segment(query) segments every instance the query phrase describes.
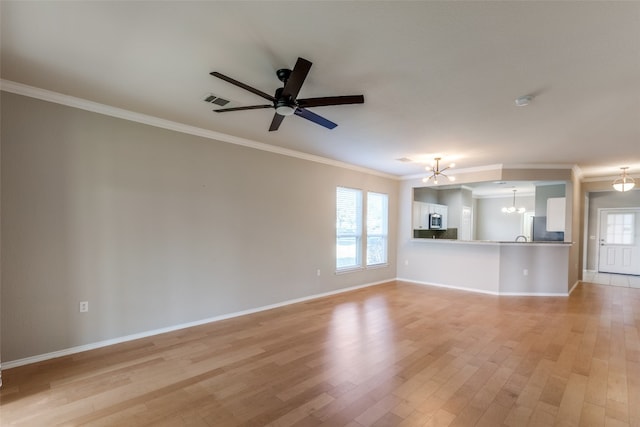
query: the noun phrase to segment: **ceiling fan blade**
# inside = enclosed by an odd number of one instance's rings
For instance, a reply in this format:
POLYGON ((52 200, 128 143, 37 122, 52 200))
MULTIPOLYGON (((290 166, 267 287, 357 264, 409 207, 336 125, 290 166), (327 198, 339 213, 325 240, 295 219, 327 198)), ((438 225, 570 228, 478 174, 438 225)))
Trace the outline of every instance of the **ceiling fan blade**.
POLYGON ((327 119, 312 112, 303 108, 297 108, 294 114, 300 117, 304 118, 324 127, 330 129, 337 127, 336 123, 332 122, 327 119))
POLYGON ((272 122, 270 126, 269 131, 277 131, 282 122, 285 116, 275 113, 272 122))
POLYGON ((360 104, 364 103, 364 95, 353 95, 351 96, 342 96, 322 97, 314 98, 298 99, 297 102, 299 106, 305 108, 310 107, 329 106, 333 105, 356 104, 360 104))
POLYGON ((271 101, 275 101, 275 98, 272 96, 259 90, 247 85, 227 76, 218 72, 211 72, 210 75, 214 76, 230 83, 253 93, 266 99, 271 101))
POLYGON ((219 113, 222 112, 238 111, 247 110, 259 109, 270 108, 274 108, 273 105, 269 104, 270 105, 257 105, 251 106, 237 107, 221 109, 216 109, 212 111, 217 112, 219 113))
POLYGON ((283 97, 287 98, 296 99, 297 96, 308 74, 312 64, 311 62, 299 57, 283 89, 282 93, 283 97))

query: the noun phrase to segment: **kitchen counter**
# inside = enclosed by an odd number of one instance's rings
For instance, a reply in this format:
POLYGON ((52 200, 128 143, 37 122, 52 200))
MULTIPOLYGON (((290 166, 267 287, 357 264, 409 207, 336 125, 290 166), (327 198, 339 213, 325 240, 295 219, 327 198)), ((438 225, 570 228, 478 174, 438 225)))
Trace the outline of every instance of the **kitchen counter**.
POLYGON ((568 277, 569 249, 573 243, 556 241, 540 242, 472 241, 414 238, 406 241, 406 257, 398 260, 398 279, 411 282, 466 290, 497 295, 516 295, 567 296, 569 290, 568 277))
POLYGON ((526 242, 504 241, 476 240, 464 240, 442 239, 414 238, 413 241, 420 243, 447 243, 454 244, 477 245, 520 245, 535 246, 540 245, 544 246, 549 245, 565 245, 569 246, 573 244, 572 242, 552 241, 538 241, 526 242))

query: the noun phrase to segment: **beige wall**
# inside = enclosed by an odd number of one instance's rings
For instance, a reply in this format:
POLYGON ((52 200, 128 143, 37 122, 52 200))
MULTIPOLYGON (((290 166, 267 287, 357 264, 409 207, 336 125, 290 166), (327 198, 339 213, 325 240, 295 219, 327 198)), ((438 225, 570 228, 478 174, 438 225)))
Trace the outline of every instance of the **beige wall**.
POLYGON ((2 361, 10 361, 227 314, 396 277, 396 238, 398 182, 384 177, 174 132, 8 93, 2 93, 2 285, 1 304, 2 361), (335 187, 340 185, 389 194, 390 217, 389 266, 346 274, 335 275, 335 187), (89 313, 78 313, 78 302, 89 301, 89 313))
MULTIPOLYGON (((574 171, 572 171, 571 180, 567 183, 566 194, 567 198, 571 197, 567 207, 567 215, 572 233, 569 237, 572 244, 569 254, 569 277, 568 284, 569 290, 582 278, 583 266, 583 238, 582 238, 584 226, 584 198, 582 192, 582 185, 578 176, 574 171)), ((566 235, 564 240, 567 241, 566 235)))
MULTIPOLYGON (((0 137, 0 225, 2 221, 1 209, 2 203, 1 204, 2 196, 2 184, 1 175, 2 177, 1 159, 2 155, 1 154, 1 134, 0 137)), ((2 266, 1 243, 0 246, 0 314, 1 314, 2 300, 2 273, 2 266)), ((2 387, 2 335, 1 324, 0 327, 0 387, 2 387)), ((2 99, 2 92, 0 92, 0 109, 1 111, 2 99)), ((0 226, 0 243, 2 240, 1 233, 2 233, 0 226)), ((0 125, 2 121, 0 113, 0 125)), ((1 316, 0 317, 1 322, 1 316)))
POLYGON ((571 181, 572 173, 571 166, 566 168, 540 169, 503 169, 501 179, 509 181, 514 180, 529 180, 552 181, 571 181))
MULTIPOLYGON (((475 233, 476 231, 476 240, 514 241, 516 237, 523 234, 523 215, 503 213, 501 208, 512 206, 513 202, 513 197, 494 197, 492 198, 478 198, 476 204, 476 210, 474 214, 477 219, 475 233)), ((518 196, 516 200, 516 207, 524 207, 528 211, 533 211, 535 204, 534 196, 529 195, 527 196, 518 196)))

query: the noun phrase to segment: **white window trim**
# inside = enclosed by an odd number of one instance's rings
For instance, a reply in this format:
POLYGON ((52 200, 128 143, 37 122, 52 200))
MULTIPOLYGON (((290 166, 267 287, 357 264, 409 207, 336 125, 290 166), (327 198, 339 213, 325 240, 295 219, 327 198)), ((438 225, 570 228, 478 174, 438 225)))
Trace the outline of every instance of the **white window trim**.
POLYGON ((389 251, 389 218, 388 220, 389 212, 389 198, 388 194, 374 191, 366 191, 366 208, 367 216, 363 222, 363 226, 365 231, 365 241, 364 264, 368 268, 384 265, 388 265, 389 251), (384 202, 383 210, 385 208, 384 217, 384 233, 375 233, 369 234, 368 230, 369 220, 368 216, 369 210, 369 202, 372 196, 377 197, 383 196, 384 202), (378 237, 384 239, 385 246, 384 251, 384 260, 381 262, 370 264, 368 262, 369 253, 368 252, 368 242, 370 238, 376 238, 378 237))
MULTIPOLYGON (((336 186, 336 197, 339 189, 347 190, 357 192, 359 196, 359 208, 356 213, 360 217, 355 219, 359 226, 359 233, 351 233, 338 235, 338 230, 336 227, 335 238, 336 247, 338 238, 355 238, 357 243, 358 249, 356 256, 356 264, 342 267, 337 267, 337 252, 334 257, 335 273, 346 273, 356 271, 363 269, 365 247, 365 232, 366 232, 363 221, 364 220, 365 193, 362 189, 342 186, 336 186)), ((337 204, 336 206, 336 215, 337 213, 337 204)))
MULTIPOLYGON (((356 191, 360 193, 360 234, 344 234, 339 236, 336 228, 335 238, 337 243, 338 237, 351 237, 360 238, 360 242, 359 265, 352 265, 339 268, 336 266, 335 273, 337 275, 347 274, 360 271, 377 269, 389 267, 389 197, 387 193, 366 190, 338 185, 336 188, 336 196, 338 188, 356 191), (367 230, 369 194, 382 195, 386 197, 386 234, 368 234, 367 230), (385 251, 385 261, 373 264, 367 264, 368 248, 367 242, 370 237, 384 237, 386 246, 385 251)), ((334 260, 337 265, 337 253, 334 260)))

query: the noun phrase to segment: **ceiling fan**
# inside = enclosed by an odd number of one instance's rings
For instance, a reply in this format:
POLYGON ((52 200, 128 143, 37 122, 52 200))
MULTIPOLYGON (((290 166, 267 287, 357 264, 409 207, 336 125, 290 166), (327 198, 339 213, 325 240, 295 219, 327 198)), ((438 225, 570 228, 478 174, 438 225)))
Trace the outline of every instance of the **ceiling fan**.
POLYGON ((275 108, 275 113, 268 131, 277 131, 285 116, 294 114, 329 129, 335 128, 337 124, 308 110, 309 107, 314 107, 364 103, 364 95, 320 97, 315 98, 297 99, 298 94, 311 67, 312 63, 305 59, 299 57, 293 69, 279 69, 276 73, 279 80, 284 83, 283 87, 277 89, 274 96, 268 94, 215 71, 210 74, 271 101, 271 104, 258 105, 212 110, 218 113, 235 111, 270 108, 275 108))

